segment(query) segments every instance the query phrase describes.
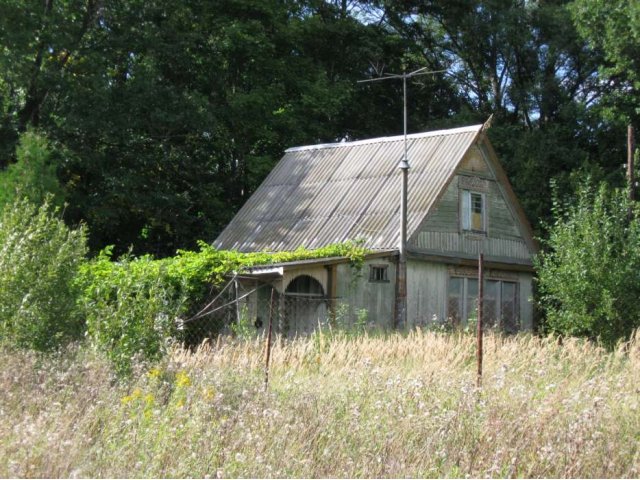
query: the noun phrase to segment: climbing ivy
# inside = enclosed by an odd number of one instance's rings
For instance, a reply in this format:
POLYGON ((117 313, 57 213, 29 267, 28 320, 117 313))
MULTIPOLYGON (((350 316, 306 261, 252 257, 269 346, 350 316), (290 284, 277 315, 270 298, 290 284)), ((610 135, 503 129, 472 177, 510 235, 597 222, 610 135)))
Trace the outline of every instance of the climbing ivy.
POLYGON ((220 288, 229 276, 246 268, 261 265, 319 258, 346 257, 355 269, 361 268, 367 251, 360 242, 349 242, 334 244, 315 250, 300 248, 294 251, 273 253, 243 253, 235 251, 218 250, 201 241, 199 251, 179 251, 176 256, 163 259, 154 259, 150 256, 135 257, 125 256, 113 261, 111 248, 104 249, 97 257, 83 265, 77 278, 77 283, 82 293, 79 300, 87 322, 87 333, 91 342, 110 357, 119 371, 126 373, 136 355, 149 359, 155 359, 162 355, 168 340, 177 336, 176 324, 179 318, 186 318, 202 307, 208 296, 220 288))

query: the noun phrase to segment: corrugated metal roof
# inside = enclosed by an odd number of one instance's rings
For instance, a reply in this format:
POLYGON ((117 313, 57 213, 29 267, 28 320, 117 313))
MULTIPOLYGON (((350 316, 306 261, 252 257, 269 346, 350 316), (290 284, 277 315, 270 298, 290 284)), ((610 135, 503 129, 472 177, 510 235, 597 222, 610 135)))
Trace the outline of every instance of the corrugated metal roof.
MULTIPOLYGON (((362 239, 368 248, 376 250, 396 249, 399 241, 399 213, 401 174, 397 167, 404 150, 403 135, 359 141, 291 148, 214 242, 215 248, 245 251, 278 251, 293 250, 299 247, 318 248, 331 243, 362 239)), ((482 124, 467 127, 408 135, 409 178, 408 195, 408 237, 413 234, 449 181, 458 165, 481 131, 482 124)))

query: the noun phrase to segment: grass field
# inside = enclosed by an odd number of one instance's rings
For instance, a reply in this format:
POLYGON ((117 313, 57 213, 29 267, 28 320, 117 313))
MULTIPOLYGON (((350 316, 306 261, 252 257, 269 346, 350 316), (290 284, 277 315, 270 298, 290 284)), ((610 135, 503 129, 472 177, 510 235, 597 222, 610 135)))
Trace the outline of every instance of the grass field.
POLYGON ((576 340, 559 342, 530 336, 485 338, 485 373, 481 390, 475 387, 475 338, 468 336, 415 332, 408 335, 395 334, 384 337, 321 336, 274 345, 269 390, 264 392, 263 341, 225 341, 190 353, 176 349, 164 362, 152 365, 138 364, 129 380, 115 378, 106 362, 84 347, 50 357, 0 349, 0 477, 407 477, 638 477, 640 466, 640 338, 610 354, 589 343, 576 340))

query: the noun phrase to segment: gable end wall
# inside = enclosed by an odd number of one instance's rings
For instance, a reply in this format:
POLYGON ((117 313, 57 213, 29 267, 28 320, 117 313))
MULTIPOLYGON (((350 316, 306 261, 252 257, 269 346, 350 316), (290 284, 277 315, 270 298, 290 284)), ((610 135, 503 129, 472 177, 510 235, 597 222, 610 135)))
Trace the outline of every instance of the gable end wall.
POLYGON ((488 256, 499 261, 522 263, 530 263, 532 253, 522 235, 512 207, 510 208, 493 172, 489 167, 480 148, 472 147, 465 157, 454 177, 436 205, 409 242, 411 248, 426 252, 453 255, 476 256, 482 251, 488 256), (486 202, 487 230, 484 235, 461 231, 460 212, 460 192, 466 189, 485 193, 486 202))

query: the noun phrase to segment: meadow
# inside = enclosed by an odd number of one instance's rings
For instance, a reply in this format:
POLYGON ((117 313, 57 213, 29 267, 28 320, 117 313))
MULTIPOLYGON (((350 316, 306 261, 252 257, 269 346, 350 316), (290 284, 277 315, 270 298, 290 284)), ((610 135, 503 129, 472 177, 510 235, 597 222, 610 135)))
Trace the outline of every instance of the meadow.
POLYGON ((244 341, 222 338, 191 353, 176 347, 159 363, 136 361, 130 377, 116 377, 108 360, 81 344, 52 355, 0 348, 0 477, 544 477, 639 477, 640 464, 640 336, 610 352, 584 340, 543 338, 527 335, 486 337, 484 372, 481 389, 476 387, 474 336, 415 331, 382 336, 323 334, 287 342, 278 339, 274 342, 268 390, 264 384, 264 338, 244 341))

